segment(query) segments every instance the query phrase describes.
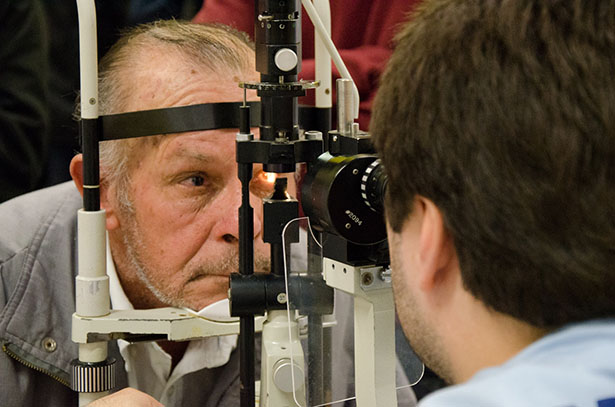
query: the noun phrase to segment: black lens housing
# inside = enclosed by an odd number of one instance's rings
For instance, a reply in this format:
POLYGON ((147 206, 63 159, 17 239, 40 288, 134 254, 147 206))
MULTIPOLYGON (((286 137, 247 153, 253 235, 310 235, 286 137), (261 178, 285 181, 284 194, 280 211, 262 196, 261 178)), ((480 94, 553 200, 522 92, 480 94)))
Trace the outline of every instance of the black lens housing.
POLYGON ((383 196, 386 189, 387 180, 381 165, 373 165, 377 158, 374 154, 362 154, 351 156, 334 156, 324 152, 310 168, 302 185, 302 203, 304 211, 309 217, 312 225, 317 231, 332 233, 340 236, 352 243, 360 245, 367 245, 379 243, 386 239, 386 230, 382 207, 383 196))

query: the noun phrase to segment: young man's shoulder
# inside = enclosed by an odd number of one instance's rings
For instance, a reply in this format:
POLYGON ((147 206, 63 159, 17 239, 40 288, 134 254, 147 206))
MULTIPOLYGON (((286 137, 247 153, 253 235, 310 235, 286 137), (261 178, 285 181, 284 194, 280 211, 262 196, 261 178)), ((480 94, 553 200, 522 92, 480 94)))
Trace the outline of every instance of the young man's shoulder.
POLYGON ((478 407, 482 406, 515 407, 545 406, 598 407, 615 405, 615 343, 615 319, 606 319, 571 325, 549 335, 531 345, 507 362, 500 366, 482 370, 467 382, 434 393, 426 398, 419 404, 421 407, 468 406, 478 407))

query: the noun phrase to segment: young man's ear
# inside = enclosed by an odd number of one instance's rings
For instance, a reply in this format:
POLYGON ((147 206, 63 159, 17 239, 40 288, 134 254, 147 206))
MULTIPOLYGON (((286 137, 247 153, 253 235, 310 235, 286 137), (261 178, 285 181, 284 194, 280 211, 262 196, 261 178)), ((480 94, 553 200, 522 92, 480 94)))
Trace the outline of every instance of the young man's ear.
POLYGON ((417 195, 414 206, 413 221, 417 222, 414 227, 414 233, 418 233, 414 240, 416 246, 418 269, 418 277, 417 281, 419 289, 426 293, 445 295, 453 288, 452 284, 460 281, 460 271, 453 241, 445 226, 442 214, 438 207, 431 200, 417 195))
MULTIPOLYGON (((101 209, 106 210, 106 226, 107 230, 112 230, 118 228, 120 224, 116 214, 116 200, 112 198, 115 195, 101 182, 100 189, 100 195, 101 209)), ((83 197, 83 154, 77 154, 72 158, 69 169, 70 174, 81 196, 83 197)))

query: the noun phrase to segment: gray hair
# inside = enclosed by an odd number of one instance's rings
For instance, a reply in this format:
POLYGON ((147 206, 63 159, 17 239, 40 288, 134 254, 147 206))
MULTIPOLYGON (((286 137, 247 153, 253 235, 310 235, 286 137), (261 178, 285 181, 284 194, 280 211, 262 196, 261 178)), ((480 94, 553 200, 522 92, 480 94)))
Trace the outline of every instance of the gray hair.
MULTIPOLYGON (((130 95, 130 86, 124 77, 134 65, 136 56, 140 50, 165 47, 165 51, 172 52, 200 70, 206 69, 213 74, 228 75, 247 72, 253 70, 254 48, 248 36, 227 26, 219 24, 197 24, 175 20, 161 21, 140 25, 125 32, 120 39, 101 60, 99 67, 99 107, 101 115, 125 112, 130 95)), ((100 156, 101 180, 106 186, 115 185, 118 201, 127 209, 131 208, 128 192, 130 177, 128 165, 131 152, 145 143, 157 144, 162 136, 155 136, 139 139, 130 139, 109 141, 100 143, 100 156)))

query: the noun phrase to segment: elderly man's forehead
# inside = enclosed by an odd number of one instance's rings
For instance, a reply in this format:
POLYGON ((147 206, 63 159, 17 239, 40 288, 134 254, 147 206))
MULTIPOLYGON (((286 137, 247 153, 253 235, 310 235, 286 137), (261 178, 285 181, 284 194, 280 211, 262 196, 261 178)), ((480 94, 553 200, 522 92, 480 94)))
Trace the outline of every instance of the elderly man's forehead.
POLYGON ((135 73, 131 73, 122 79, 130 84, 131 90, 127 95, 127 111, 134 110, 141 110, 191 104, 230 101, 238 101, 242 94, 237 88, 238 78, 233 76, 222 76, 200 71, 196 68, 179 64, 172 66, 158 67, 154 68, 150 67, 135 73))
MULTIPOLYGON (((258 80, 258 73, 252 69, 242 72, 229 70, 222 72, 213 71, 206 65, 182 55, 175 51, 168 53, 161 49, 153 47, 147 47, 137 55, 133 55, 134 62, 123 71, 119 80, 125 96, 124 111, 142 110, 202 103, 233 102, 240 102, 243 98, 243 91, 238 86, 240 81, 258 80)), ((255 97, 250 95, 251 100, 255 97)))
POLYGON ((236 130, 232 129, 223 129, 206 131, 163 135, 133 139, 135 141, 131 149, 131 154, 134 158, 153 154, 160 164, 169 164, 175 162, 181 162, 187 160, 196 161, 200 161, 204 163, 211 163, 220 160, 228 160, 234 149, 235 145, 235 138, 236 130))

